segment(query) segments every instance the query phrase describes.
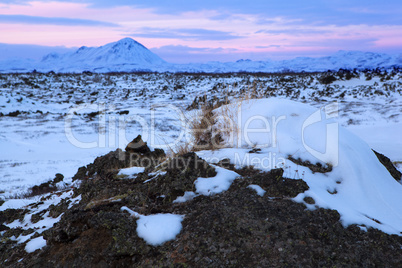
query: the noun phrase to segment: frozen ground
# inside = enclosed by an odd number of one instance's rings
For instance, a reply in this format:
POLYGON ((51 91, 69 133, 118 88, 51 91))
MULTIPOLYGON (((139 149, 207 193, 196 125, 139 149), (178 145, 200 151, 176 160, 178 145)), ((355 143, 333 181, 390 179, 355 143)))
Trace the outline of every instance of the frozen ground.
POLYGON ((184 139, 186 132, 182 125, 193 112, 185 109, 198 97, 197 103, 193 107, 198 108, 205 101, 215 102, 247 96, 254 98, 274 96, 296 100, 318 107, 338 100, 340 109, 338 121, 362 138, 374 149, 390 157, 392 161, 402 161, 402 142, 399 135, 402 129, 402 73, 378 74, 354 73, 350 80, 336 75, 337 81, 327 85, 320 82, 323 75, 217 75, 130 74, 114 75, 62 75, 48 74, 4 75, 0 76, 0 131, 0 198, 17 197, 34 185, 53 179, 56 173, 62 173, 67 183, 80 166, 90 163, 94 158, 117 148, 123 148, 140 133, 152 147, 162 147, 168 150, 184 139))
MULTIPOLYGON (((252 99, 241 110, 242 129, 264 128, 264 122, 252 121, 248 126, 247 118, 262 116, 270 120, 270 127, 279 126, 275 131, 271 127, 268 140, 265 133, 253 133, 250 140, 238 139, 230 148, 214 151, 199 151, 198 155, 213 164, 224 158, 231 158, 232 162, 242 161, 240 165, 253 165, 257 168, 267 170, 277 167, 283 167, 285 178, 303 178, 311 189, 295 198, 300 203, 307 197, 312 197, 319 206, 338 210, 345 225, 356 223, 361 228, 374 227, 389 233, 400 234, 402 214, 398 205, 401 201, 399 191, 402 186, 396 182, 378 162, 370 147, 387 156, 401 169, 402 157, 402 72, 355 72, 347 73, 339 72, 324 74, 277 74, 273 75, 229 74, 212 75, 194 74, 82 74, 78 75, 36 74, 0 75, 0 198, 7 200, 0 209, 27 207, 30 211, 22 221, 15 220, 10 226, 23 228, 38 227, 38 234, 51 227, 62 215, 42 215, 42 220, 35 223, 31 219, 35 213, 46 210, 50 205, 66 202, 72 194, 72 177, 79 167, 93 162, 94 158, 117 148, 124 148, 134 138, 140 134, 151 147, 176 151, 188 138, 188 122, 204 104, 232 103, 236 109, 236 101, 252 99), (333 164, 333 171, 324 173, 313 173, 306 167, 302 167, 289 160, 288 156, 314 161, 301 145, 304 140, 312 147, 320 147, 320 139, 335 121, 367 142, 368 146, 340 126, 339 131, 340 142, 330 143, 339 149, 339 159, 332 154, 321 154, 321 165, 333 164), (66 179, 57 185, 64 190, 60 196, 49 195, 40 207, 28 206, 44 197, 21 198, 33 186, 53 179, 56 173, 62 173, 66 179), (312 120, 307 126, 314 125, 316 117, 309 117, 315 114, 321 123, 312 128, 306 128, 305 136, 299 136, 305 123, 312 120), (250 156, 258 162, 243 162, 250 156), (250 148, 258 149, 262 150, 250 154, 250 148)), ((150 244, 158 245, 175 237, 180 231, 182 217, 164 214, 147 216, 139 215, 139 235, 150 244), (142 230, 141 226, 149 224, 156 228, 165 222, 173 222, 172 228, 161 234, 142 230)), ((216 178, 199 178, 195 181, 196 191, 177 198, 174 202, 185 202, 199 195, 207 195, 227 190, 238 174, 218 167, 216 178)), ((14 238, 20 243, 26 243, 26 251, 31 252, 44 246, 43 238, 30 235, 14 238)), ((144 171, 143 168, 134 167, 120 171, 120 176, 131 178, 144 171)), ((257 185, 249 185, 259 194, 264 195, 263 189, 257 185)), ((70 200, 69 206, 80 201, 70 200)))
POLYGON ((349 81, 341 75, 332 84, 326 85, 320 82, 323 75, 213 75, 133 74, 111 75, 64 75, 46 74, 4 75, 0 76, 0 131, 0 198, 9 198, 19 196, 34 185, 53 179, 56 173, 63 173, 67 184, 79 167, 92 162, 94 158, 117 148, 124 149, 125 145, 139 134, 153 147, 161 147, 167 150, 174 149, 178 143, 186 138, 186 131, 182 125, 193 112, 185 109, 192 104, 195 109, 207 102, 217 102, 248 96, 252 98, 268 97, 273 96, 295 100, 319 107, 338 100, 339 108, 339 122, 366 141, 372 148, 390 157, 392 161, 402 161, 402 141, 399 134, 402 129, 402 73, 378 74, 354 73, 349 81), (195 106, 193 100, 198 97, 195 106))

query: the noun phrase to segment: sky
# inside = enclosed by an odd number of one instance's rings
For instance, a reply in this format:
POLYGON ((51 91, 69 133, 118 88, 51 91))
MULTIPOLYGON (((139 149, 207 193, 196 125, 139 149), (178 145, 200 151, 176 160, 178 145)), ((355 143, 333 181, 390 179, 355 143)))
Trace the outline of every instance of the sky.
POLYGON ((290 0, 286 1, 256 0, 205 0, 201 1, 175 0, 0 0, 0 60, 15 57, 28 55, 32 58, 39 58, 52 49, 58 52, 85 46, 99 46, 128 37, 133 38, 167 61, 177 63, 220 61, 234 61, 239 59, 272 60, 288 59, 300 56, 320 57, 330 55, 340 50, 357 50, 396 54, 402 53, 402 2, 398 0, 377 1, 367 0, 290 0), (21 46, 9 46, 17 43, 21 46))

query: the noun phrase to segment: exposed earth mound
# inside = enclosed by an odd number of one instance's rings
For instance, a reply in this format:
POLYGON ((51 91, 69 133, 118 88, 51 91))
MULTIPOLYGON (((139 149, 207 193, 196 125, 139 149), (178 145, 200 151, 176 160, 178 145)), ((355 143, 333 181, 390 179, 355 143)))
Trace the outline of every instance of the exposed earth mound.
MULTIPOLYGON (((167 160, 162 150, 151 151, 140 137, 135 141, 140 144, 141 152, 118 150, 96 159, 93 164, 80 168, 75 177, 78 183, 71 197, 62 199, 60 203, 41 212, 36 216, 41 217, 48 213, 55 218, 61 216, 60 221, 42 233, 46 246, 27 254, 27 243, 18 244, 7 238, 24 236, 28 231, 4 225, 24 218, 28 210, 7 210, 0 212, 0 229, 1 233, 0 258, 3 267, 177 267, 204 267, 208 266, 229 267, 261 267, 374 266, 397 267, 402 261, 402 236, 389 235, 370 227, 365 231, 356 225, 343 228, 338 211, 320 208, 308 211, 304 203, 297 203, 291 199, 310 188, 303 180, 284 178, 284 169, 278 168, 265 173, 247 167, 237 171, 232 165, 224 165, 239 174, 227 190, 217 194, 200 194, 200 179, 215 180, 223 171, 222 165, 212 166, 192 152, 167 160), (139 222, 138 215, 126 212, 131 210, 142 215, 170 214, 183 215, 182 228, 176 237, 156 246, 152 246, 138 234, 139 222), (124 171, 134 167, 136 172, 126 175, 124 171), (184 201, 178 201, 180 196, 192 196, 184 201), (79 197, 80 202, 71 203, 79 197), (138 163, 148 163, 141 167, 138 163)), ((54 192, 42 198, 42 203, 62 192, 54 192)), ((40 206, 40 202, 29 207, 40 206)), ((41 235, 33 234, 33 239, 41 235)), ((307 203, 315 202, 312 198, 307 203)))

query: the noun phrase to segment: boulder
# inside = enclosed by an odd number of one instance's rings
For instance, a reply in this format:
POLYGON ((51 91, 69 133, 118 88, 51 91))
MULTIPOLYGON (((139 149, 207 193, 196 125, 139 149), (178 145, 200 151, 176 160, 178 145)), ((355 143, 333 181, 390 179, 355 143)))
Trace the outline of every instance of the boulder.
POLYGON ((143 154, 150 153, 151 151, 146 142, 143 141, 141 135, 138 135, 138 136, 126 146, 125 151, 129 153, 136 153, 143 154))

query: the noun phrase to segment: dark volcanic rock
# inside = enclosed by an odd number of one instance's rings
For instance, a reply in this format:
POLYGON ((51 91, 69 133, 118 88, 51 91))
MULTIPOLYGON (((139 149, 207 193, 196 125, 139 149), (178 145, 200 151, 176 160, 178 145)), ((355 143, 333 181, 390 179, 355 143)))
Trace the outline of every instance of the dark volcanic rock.
POLYGON ((384 155, 373 150, 373 151, 379 160, 386 168, 394 179, 399 182, 401 181, 402 177, 402 173, 397 170, 389 158, 384 155))
POLYGON ((95 159, 94 163, 90 164, 85 167, 81 167, 73 178, 73 180, 81 179, 85 179, 90 177, 94 175, 95 173, 101 176, 107 177, 114 170, 123 168, 128 167, 127 160, 124 153, 120 148, 115 151, 110 152, 104 156, 98 157, 95 159))
MULTIPOLYGON (((28 255, 21 246, 6 242, 0 244, 0 260, 3 267, 212 267, 341 267, 372 266, 398 267, 402 261, 401 247, 402 236, 388 235, 374 229, 365 232, 355 225, 344 228, 340 222, 340 216, 337 211, 325 209, 307 210, 304 204, 294 202, 291 198, 309 189, 305 181, 283 178, 283 169, 275 169, 268 172, 262 172, 248 168, 238 171, 244 176, 234 181, 228 191, 216 195, 196 197, 185 203, 172 203, 175 199, 186 191, 194 191, 194 181, 199 177, 212 177, 216 175, 215 169, 193 153, 177 156, 158 166, 164 173, 141 173, 135 178, 121 179, 113 172, 101 169, 117 169, 121 166, 127 166, 128 160, 118 158, 119 153, 127 154, 121 151, 112 152, 88 166, 85 175, 95 171, 88 180, 84 179, 74 195, 82 195, 81 202, 68 209, 68 200, 48 209, 55 216, 64 211, 61 220, 43 234, 48 246, 28 255), (142 214, 169 213, 184 215, 183 228, 177 238, 156 247, 146 244, 144 240, 138 237, 136 219, 120 209, 124 206, 142 214), (249 187, 252 183, 262 187, 267 192, 261 198, 249 187)), ((11 216, 10 210, 7 215, 0 214, 6 222, 22 217, 24 211, 18 211, 17 216, 11 216)), ((8 236, 19 235, 22 230, 5 230, 8 236)))
POLYGON ((59 173, 58 172, 55 176, 54 180, 53 178, 53 183, 55 184, 60 182, 63 181, 64 177, 65 176, 59 173))
POLYGON ((183 155, 177 156, 167 161, 165 165, 166 170, 166 174, 158 178, 158 187, 151 187, 160 195, 164 195, 166 200, 173 201, 179 196, 183 196, 186 191, 195 191, 194 181, 200 177, 208 178, 209 177, 213 177, 217 174, 214 168, 205 161, 197 156, 195 153, 188 153, 183 155))
POLYGON ((141 135, 138 135, 137 137, 126 146, 125 151, 129 153, 134 153, 145 154, 151 152, 151 151, 147 145, 147 143, 143 141, 141 135))
POLYGON ((39 185, 36 185, 31 188, 30 189, 30 193, 26 196, 34 196, 52 192, 57 190, 57 188, 56 184, 62 181, 63 181, 64 177, 62 174, 58 173, 57 172, 54 179, 47 182, 43 183, 39 185))
POLYGON ((10 117, 16 117, 22 113, 18 110, 17 111, 11 112, 7 115, 10 117))
POLYGON ((39 185, 33 186, 31 189, 31 194, 29 195, 34 196, 39 195, 51 192, 57 190, 57 187, 50 182, 46 182, 39 185))
POLYGON ((24 216, 28 211, 24 209, 7 209, 3 211, 0 211, 0 224, 7 223, 7 224, 12 222, 16 220, 23 220, 24 218, 24 216))
POLYGON ((132 142, 127 146, 125 152, 120 149, 110 152, 102 157, 97 157, 93 163, 83 167, 80 167, 74 176, 73 181, 79 179, 81 180, 90 178, 95 174, 104 177, 112 178, 119 169, 137 166, 146 167, 147 169, 151 169, 160 163, 165 157, 165 152, 161 149, 150 150, 146 143, 142 141, 140 134, 135 140, 137 139, 136 143, 143 144, 137 148, 128 147, 132 142))
POLYGON ((296 159, 291 156, 289 156, 288 159, 294 163, 298 165, 308 167, 314 174, 315 172, 322 173, 331 172, 333 167, 329 164, 324 165, 324 166, 320 163, 313 164, 308 161, 303 161, 300 159, 296 159))
POLYGON ((258 173, 251 176, 246 176, 246 180, 238 182, 240 184, 246 186, 250 184, 255 184, 261 187, 266 191, 265 195, 271 197, 295 197, 299 194, 309 189, 308 185, 304 181, 300 179, 297 180, 293 179, 283 178, 283 169, 279 168, 280 169, 274 169, 269 172, 265 173, 258 173))
POLYGON ((209 165, 206 161, 200 158, 194 153, 190 152, 183 155, 177 156, 169 160, 166 165, 166 171, 169 176, 182 176, 198 178, 199 177, 205 177, 203 178, 213 177, 217 174, 214 168, 209 165))

